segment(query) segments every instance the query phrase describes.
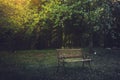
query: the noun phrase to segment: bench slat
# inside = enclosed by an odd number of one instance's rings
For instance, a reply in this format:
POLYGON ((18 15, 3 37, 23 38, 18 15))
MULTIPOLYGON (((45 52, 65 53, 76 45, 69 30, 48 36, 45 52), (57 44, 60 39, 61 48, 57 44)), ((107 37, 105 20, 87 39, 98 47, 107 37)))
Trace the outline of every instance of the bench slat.
POLYGON ((90 67, 90 62, 93 60, 89 57, 89 53, 84 52, 82 49, 57 49, 57 53, 58 63, 58 69, 60 65, 64 67, 64 63, 68 63, 77 62, 82 62, 83 63, 83 67, 85 62, 88 63, 89 62, 88 66, 89 65, 90 67))

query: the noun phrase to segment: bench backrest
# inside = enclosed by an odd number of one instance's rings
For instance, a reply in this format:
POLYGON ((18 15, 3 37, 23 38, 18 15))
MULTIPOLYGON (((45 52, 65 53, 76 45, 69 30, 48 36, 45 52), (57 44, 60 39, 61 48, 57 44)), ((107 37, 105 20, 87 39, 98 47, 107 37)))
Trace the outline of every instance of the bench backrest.
POLYGON ((58 57, 59 58, 84 58, 84 53, 83 55, 84 51, 83 53, 82 49, 57 49, 58 57))

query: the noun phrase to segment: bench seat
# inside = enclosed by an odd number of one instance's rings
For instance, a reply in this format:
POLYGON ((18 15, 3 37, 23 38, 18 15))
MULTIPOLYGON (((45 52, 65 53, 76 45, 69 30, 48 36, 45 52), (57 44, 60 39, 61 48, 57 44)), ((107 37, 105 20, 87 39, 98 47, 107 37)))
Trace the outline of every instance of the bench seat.
POLYGON ((64 62, 68 63, 72 62, 70 63, 75 62, 88 62, 92 60, 93 59, 84 59, 80 58, 82 59, 78 58, 72 58, 68 59, 64 59, 64 62))

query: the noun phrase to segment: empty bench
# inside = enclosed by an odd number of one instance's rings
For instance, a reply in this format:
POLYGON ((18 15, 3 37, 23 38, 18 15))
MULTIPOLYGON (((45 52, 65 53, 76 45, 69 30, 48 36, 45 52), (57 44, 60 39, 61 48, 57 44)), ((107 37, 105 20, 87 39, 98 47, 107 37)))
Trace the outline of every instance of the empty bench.
POLYGON ((65 67, 65 63, 69 63, 78 62, 82 62, 82 66, 83 68, 85 64, 89 66, 91 69, 91 60, 92 60, 89 55, 89 53, 85 52, 81 49, 57 49, 57 54, 58 64, 57 71, 58 71, 60 67, 65 67))

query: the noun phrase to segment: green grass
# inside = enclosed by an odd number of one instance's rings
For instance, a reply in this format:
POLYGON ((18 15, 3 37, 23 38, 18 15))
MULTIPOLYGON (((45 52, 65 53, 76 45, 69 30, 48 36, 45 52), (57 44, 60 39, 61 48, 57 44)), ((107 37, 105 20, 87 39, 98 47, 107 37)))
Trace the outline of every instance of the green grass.
POLYGON ((120 80, 120 51, 114 51, 102 49, 95 49, 97 53, 96 55, 91 54, 92 60, 93 58, 92 66, 92 70, 90 70, 87 66, 83 68, 81 65, 81 63, 67 64, 65 70, 66 68, 66 72, 62 71, 64 70, 62 69, 58 72, 56 72, 57 63, 56 50, 36 50, 20 51, 16 51, 16 53, 0 52, 0 80, 120 80))

